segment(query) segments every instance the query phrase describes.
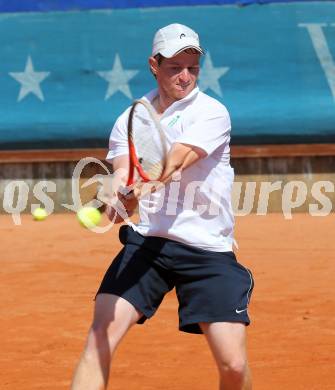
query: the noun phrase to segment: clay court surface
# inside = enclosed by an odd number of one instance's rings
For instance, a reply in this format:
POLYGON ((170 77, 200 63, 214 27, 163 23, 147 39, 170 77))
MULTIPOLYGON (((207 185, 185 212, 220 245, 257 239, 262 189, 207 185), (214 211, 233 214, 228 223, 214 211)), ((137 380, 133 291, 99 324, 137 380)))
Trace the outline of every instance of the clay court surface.
MULTIPOLYGON (((0 304, 1 310, 0 389, 29 389, 57 390, 68 389, 72 372, 80 354, 91 319, 93 297, 106 268, 120 247, 117 238, 117 227, 105 234, 96 234, 81 228, 73 215, 51 215, 45 222, 34 222, 29 215, 23 217, 22 226, 15 226, 9 216, 0 215, 0 232, 2 246, 0 283, 1 299, 0 304)), ((237 218, 236 234, 240 248, 237 255, 241 262, 253 270, 256 284, 250 308, 253 323, 248 329, 250 358, 255 390, 326 390, 335 388, 335 340, 334 317, 335 241, 334 237, 335 215, 320 218, 296 213, 291 221, 278 214, 261 217, 256 215, 237 218)), ((216 369, 203 336, 182 333, 177 330, 177 303, 173 292, 166 297, 156 316, 144 325, 133 327, 118 350, 113 365, 110 389, 121 390, 177 389, 208 390, 217 388, 216 369)))

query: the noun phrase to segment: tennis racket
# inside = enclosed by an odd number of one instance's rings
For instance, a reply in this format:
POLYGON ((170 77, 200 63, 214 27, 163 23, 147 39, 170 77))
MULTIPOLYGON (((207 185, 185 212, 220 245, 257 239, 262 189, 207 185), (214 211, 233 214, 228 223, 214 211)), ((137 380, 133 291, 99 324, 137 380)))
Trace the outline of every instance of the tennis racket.
MULTIPOLYGON (((129 194, 137 184, 143 182, 158 181, 162 175, 165 167, 167 151, 167 143, 165 134, 155 110, 149 102, 141 99, 142 100, 135 100, 130 110, 129 114, 127 132, 129 156, 129 170, 126 185, 122 192, 125 195, 129 194)), ((100 200, 106 203, 106 196, 99 196, 100 200)))
POLYGON ((129 173, 126 187, 130 187, 139 181, 147 182, 155 180, 159 180, 164 170, 167 151, 166 140, 165 135, 160 122, 155 111, 149 102, 142 100, 136 100, 133 104, 129 113, 128 128, 129 165, 129 173))

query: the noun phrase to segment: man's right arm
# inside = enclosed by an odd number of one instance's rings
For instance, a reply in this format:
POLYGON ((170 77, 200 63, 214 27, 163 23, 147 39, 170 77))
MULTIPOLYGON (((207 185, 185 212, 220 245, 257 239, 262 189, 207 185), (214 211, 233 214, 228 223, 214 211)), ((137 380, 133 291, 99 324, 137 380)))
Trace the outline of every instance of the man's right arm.
MULTIPOLYGON (((120 193, 120 187, 124 187, 127 180, 129 169, 128 143, 127 138, 127 124, 130 108, 129 108, 119 116, 112 129, 109 141, 109 150, 107 156, 107 160, 112 164, 113 174, 111 183, 107 183, 106 193, 111 194, 111 201, 115 196, 123 203, 126 210, 130 210, 131 206, 127 204, 125 198, 124 200, 120 193)), ((114 222, 118 223, 124 221, 111 205, 106 207, 106 213, 112 221, 116 218, 114 222)))
MULTIPOLYGON (((138 199, 132 194, 128 196, 124 195, 120 192, 120 188, 125 187, 129 170, 129 155, 122 155, 113 158, 111 162, 113 170, 113 175, 112 188, 113 196, 117 197, 119 201, 123 204, 126 211, 129 218, 133 213, 138 204, 138 199)), ((124 219, 117 212, 116 208, 107 204, 106 213, 109 219, 117 223, 121 223, 124 219)))
MULTIPOLYGON (((113 172, 112 182, 107 184, 112 188, 108 188, 106 192, 108 193, 112 193, 111 197, 117 196, 120 187, 123 186, 125 181, 124 174, 116 174, 116 172, 124 173, 128 171, 129 161, 128 155, 123 155, 115 157, 111 160, 113 172)), ((115 223, 119 223, 123 221, 123 218, 119 215, 118 215, 116 210, 112 205, 107 205, 106 209, 106 213, 109 219, 115 223)))

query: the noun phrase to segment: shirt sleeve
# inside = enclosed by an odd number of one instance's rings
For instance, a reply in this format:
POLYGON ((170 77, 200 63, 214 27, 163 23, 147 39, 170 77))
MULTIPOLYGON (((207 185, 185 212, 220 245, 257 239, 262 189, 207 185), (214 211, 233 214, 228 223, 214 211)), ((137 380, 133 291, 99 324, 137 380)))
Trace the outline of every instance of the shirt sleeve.
POLYGON ((115 123, 112 129, 111 134, 109 140, 109 149, 106 158, 107 161, 111 162, 112 159, 118 156, 125 155, 129 154, 128 147, 127 134, 127 130, 128 110, 120 116, 115 123))
POLYGON ((220 110, 220 111, 211 115, 209 114, 205 117, 197 120, 193 123, 185 128, 182 135, 175 140, 176 143, 183 143, 198 147, 204 150, 209 155, 215 151, 219 146, 230 142, 230 138, 231 124, 229 115, 226 110, 220 110))

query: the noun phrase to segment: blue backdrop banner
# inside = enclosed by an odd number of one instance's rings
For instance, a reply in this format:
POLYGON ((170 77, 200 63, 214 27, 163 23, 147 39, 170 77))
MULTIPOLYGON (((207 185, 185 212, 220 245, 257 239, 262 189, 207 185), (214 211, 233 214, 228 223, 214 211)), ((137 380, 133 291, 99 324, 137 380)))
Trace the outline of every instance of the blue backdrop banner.
POLYGON ((0 149, 32 148, 89 147, 107 146, 109 132, 116 118, 131 102, 155 86, 155 81, 148 69, 147 58, 150 54, 152 38, 156 29, 173 22, 185 23, 199 32, 206 53, 201 64, 200 88, 226 105, 232 115, 233 143, 312 142, 335 142, 335 4, 328 2, 314 3, 274 4, 263 7, 235 7, 207 6, 61 12, 0 14, 0 149))
POLYGON ((104 9, 109 8, 111 9, 126 8, 161 7, 162 6, 183 6, 206 5, 216 5, 235 4, 240 5, 261 4, 281 2, 301 2, 316 1, 314 0, 9 0, 0 0, 0 12, 19 12, 36 11, 43 12, 54 11, 98 9, 104 9))

